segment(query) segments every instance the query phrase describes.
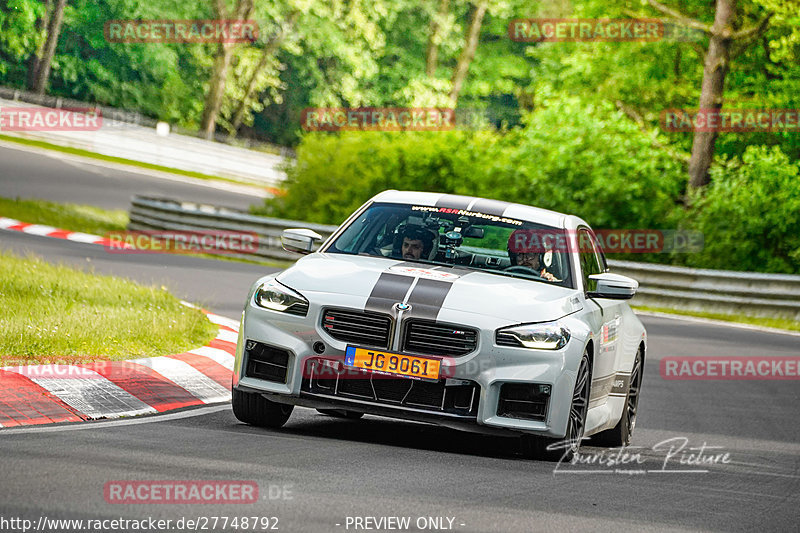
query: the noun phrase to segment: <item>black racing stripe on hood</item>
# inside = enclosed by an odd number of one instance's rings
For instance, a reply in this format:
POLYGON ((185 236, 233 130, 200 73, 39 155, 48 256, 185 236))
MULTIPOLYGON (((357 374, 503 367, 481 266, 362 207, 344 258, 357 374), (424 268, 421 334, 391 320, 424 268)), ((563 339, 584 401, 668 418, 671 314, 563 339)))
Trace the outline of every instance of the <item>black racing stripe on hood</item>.
POLYGON ((392 306, 398 302, 402 302, 410 287, 414 280, 414 277, 384 272, 380 276, 373 289, 365 305, 365 311, 371 311, 384 313, 391 312, 392 306))
POLYGON ((435 207, 440 207, 454 209, 466 209, 472 201, 472 199, 467 197, 462 197, 448 194, 444 194, 436 201, 435 207))
POLYGON ((472 206, 471 211, 482 213, 495 216, 502 216, 510 204, 510 203, 502 201, 486 199, 480 199, 472 206))
POLYGON ((409 296, 408 302, 411 306, 411 310, 408 314, 409 317, 433 320, 436 320, 444 301, 452 287, 453 283, 448 281, 420 278, 409 296))

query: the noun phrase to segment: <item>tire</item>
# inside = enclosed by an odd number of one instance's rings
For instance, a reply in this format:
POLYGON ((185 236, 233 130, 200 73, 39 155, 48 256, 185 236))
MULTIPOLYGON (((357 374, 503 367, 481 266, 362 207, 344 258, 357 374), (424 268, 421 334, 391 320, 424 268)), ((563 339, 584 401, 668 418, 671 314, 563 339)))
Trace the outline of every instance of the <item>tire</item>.
POLYGON ((527 458, 549 461, 570 461, 579 448, 584 434, 589 400, 591 381, 591 371, 588 350, 582 356, 578 369, 575 386, 573 393, 565 438, 561 439, 526 435, 521 436, 523 453, 527 458))
POLYGON ((268 400, 258 393, 250 393, 232 389, 232 406, 235 417, 242 422, 255 426, 273 428, 279 428, 285 424, 291 415, 294 406, 290 405, 273 402, 268 400))
POLYGON ((351 419, 354 420, 359 419, 363 417, 364 413, 357 412, 344 410, 334 409, 316 409, 319 413, 337 418, 351 419))
POLYGON ((626 398, 625 408, 620 420, 614 428, 598 433, 592 437, 592 443, 599 446, 610 447, 622 447, 629 446, 635 426, 638 404, 639 394, 641 387, 643 372, 643 357, 641 347, 637 352, 631 374, 629 389, 626 398))

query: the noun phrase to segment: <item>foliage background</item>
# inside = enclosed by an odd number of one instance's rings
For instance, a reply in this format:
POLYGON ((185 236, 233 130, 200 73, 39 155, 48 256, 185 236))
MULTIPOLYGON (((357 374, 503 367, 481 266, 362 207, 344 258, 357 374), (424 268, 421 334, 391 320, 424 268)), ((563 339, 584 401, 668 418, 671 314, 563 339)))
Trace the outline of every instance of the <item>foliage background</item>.
MULTIPOLYGON (((386 188, 418 189, 486 196, 575 213, 598 228, 686 228, 704 232, 706 248, 702 254, 638 255, 635 259, 715 268, 800 273, 800 213, 798 175, 800 132, 724 133, 717 139, 711 186, 688 195, 686 165, 693 134, 664 132, 658 123, 663 109, 697 107, 707 37, 646 43, 520 43, 507 38, 508 23, 517 17, 660 17, 645 1, 633 0, 612 3, 596 0, 489 0, 476 54, 457 104, 460 110, 477 110, 487 118, 482 126, 440 133, 304 133, 300 126, 300 112, 310 106, 448 106, 452 74, 464 45, 464 35, 478 0, 450 0, 445 17, 437 15, 442 0, 256 0, 254 18, 260 23, 262 39, 236 48, 219 119, 219 130, 231 132, 231 120, 271 35, 294 19, 284 39, 257 78, 255 96, 245 100, 247 114, 237 135, 297 147, 298 161, 288 168, 287 194, 256 209, 262 213, 336 224, 371 195, 386 188), (433 19, 440 23, 438 64, 431 75, 426 74, 426 54, 433 19)), ((137 111, 190 129, 199 127, 216 48, 208 44, 110 44, 103 37, 103 24, 110 19, 212 18, 212 2, 187 3, 176 0, 69 0, 52 68, 49 93, 137 111)), ((738 0, 736 30, 773 13, 766 33, 736 48, 725 84, 725 107, 800 109, 800 0, 738 0)), ((40 0, 0 0, 0 85, 24 88, 29 59, 44 36, 35 26, 45 7, 40 0)), ((662 1, 705 24, 714 22, 714 3, 706 0, 662 1)))

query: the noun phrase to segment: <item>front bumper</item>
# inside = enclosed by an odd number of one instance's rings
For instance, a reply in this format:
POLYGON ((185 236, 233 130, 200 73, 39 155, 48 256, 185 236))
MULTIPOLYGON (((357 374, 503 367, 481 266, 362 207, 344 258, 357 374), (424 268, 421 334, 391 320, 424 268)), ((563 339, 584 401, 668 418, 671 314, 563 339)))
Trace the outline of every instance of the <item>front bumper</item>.
MULTIPOLYGON (((336 408, 378 415, 433 423, 449 427, 488 434, 531 433, 560 439, 565 434, 577 366, 584 349, 583 343, 574 337, 563 349, 555 351, 534 350, 495 345, 494 331, 507 324, 475 324, 477 315, 448 316, 447 322, 469 324, 479 331, 478 347, 473 353, 453 358, 442 358, 445 377, 436 382, 419 381, 401 377, 387 379, 366 371, 345 369, 343 363, 347 344, 328 335, 320 325, 320 314, 325 305, 312 303, 307 317, 299 317, 262 309, 249 301, 243 316, 236 356, 233 384, 239 390, 264 394, 272 401, 314 408, 336 408), (543 391, 548 392, 542 416, 520 417, 509 413, 508 391, 515 385, 535 387, 540 399, 543 391), (278 358, 263 357, 264 346, 269 353, 282 353, 278 358), (269 361, 277 361, 283 368, 269 366, 269 361)), ((358 309, 360 302, 342 302, 342 295, 337 295, 335 306, 358 309)))

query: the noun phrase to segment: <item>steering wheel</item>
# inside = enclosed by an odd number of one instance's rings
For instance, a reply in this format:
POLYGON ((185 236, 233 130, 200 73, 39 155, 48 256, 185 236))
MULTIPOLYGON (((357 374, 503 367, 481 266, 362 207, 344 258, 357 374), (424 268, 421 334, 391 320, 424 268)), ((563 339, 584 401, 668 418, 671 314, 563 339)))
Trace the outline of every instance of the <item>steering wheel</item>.
POLYGON ((543 278, 542 277, 541 273, 535 269, 524 265, 513 265, 504 269, 505 272, 523 274, 528 275, 532 274, 539 278, 543 278))

